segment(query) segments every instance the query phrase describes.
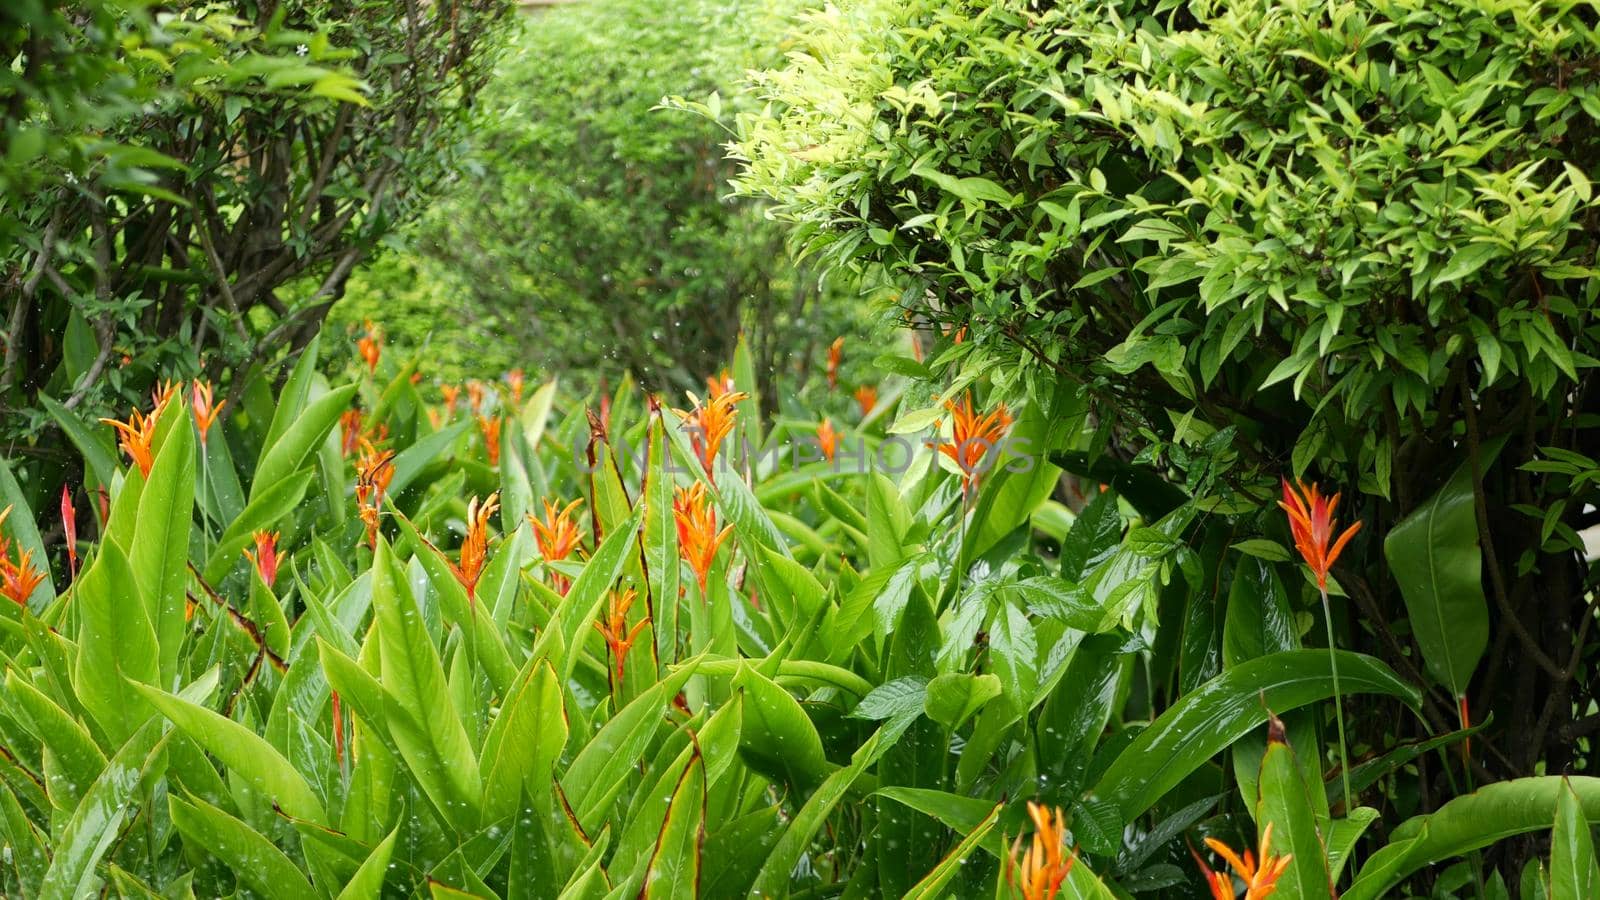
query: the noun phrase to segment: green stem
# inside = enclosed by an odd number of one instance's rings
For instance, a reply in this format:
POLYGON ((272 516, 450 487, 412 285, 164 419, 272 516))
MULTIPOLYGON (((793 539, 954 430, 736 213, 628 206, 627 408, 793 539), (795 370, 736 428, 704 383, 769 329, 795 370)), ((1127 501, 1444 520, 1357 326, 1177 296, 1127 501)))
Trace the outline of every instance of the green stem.
POLYGON ((1325 620, 1336 709, 1336 720, 1339 744, 1340 766, 1345 806, 1345 815, 1349 816, 1354 807, 1349 777, 1349 761, 1342 703, 1342 692, 1340 684, 1330 606, 1326 586, 1322 584, 1320 591, 1325 620))

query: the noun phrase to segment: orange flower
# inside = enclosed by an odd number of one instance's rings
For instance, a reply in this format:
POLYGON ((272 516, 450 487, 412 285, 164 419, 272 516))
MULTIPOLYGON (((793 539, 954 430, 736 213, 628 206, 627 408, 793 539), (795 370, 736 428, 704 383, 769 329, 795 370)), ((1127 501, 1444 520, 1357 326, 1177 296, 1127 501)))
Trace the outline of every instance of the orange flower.
POLYGON ((375 547, 382 498, 394 474, 393 460, 395 455, 393 450, 378 451, 370 442, 363 440, 361 451, 356 464, 357 476, 356 493, 361 517, 367 528, 369 544, 375 547))
POLYGON ((834 461, 840 436, 834 427, 830 419, 824 419, 817 429, 817 440, 822 453, 827 460, 834 461))
POLYGON ((60 511, 62 519, 66 549, 69 560, 69 570, 73 579, 76 580, 77 558, 77 535, 75 507, 73 503, 71 490, 68 485, 63 484, 60 502, 60 511))
POLYGON ((714 463, 722 443, 731 432, 738 412, 736 404, 750 396, 745 392, 731 390, 709 398, 703 402, 691 392, 687 394, 694 405, 692 411, 673 410, 687 425, 690 432, 691 443, 709 478, 714 479, 714 463))
POLYGON ((0 546, 0 594, 12 600, 20 606, 25 606, 28 599, 44 579, 44 574, 32 566, 32 550, 20 550, 16 563, 11 562, 8 554, 0 546))
POLYGON ((427 408, 427 412, 431 428, 436 431, 442 427, 443 422, 440 410, 431 406, 427 408))
POLYGON ((707 376, 708 397, 713 399, 730 392, 734 389, 734 381, 727 369, 723 369, 718 376, 707 376))
POLYGON ((270 588, 274 585, 279 563, 276 544, 280 536, 276 531, 270 532, 259 530, 252 533, 256 549, 254 555, 247 549, 242 552, 249 558, 265 584, 270 588))
POLYGON ((1035 825, 1035 830, 1031 843, 1019 861, 1018 854, 1023 841, 1019 835, 1006 862, 1005 875, 1007 883, 1017 890, 1023 900, 1054 900, 1076 861, 1076 850, 1064 859, 1062 854, 1065 845, 1064 820, 1061 810, 1057 808, 1053 811, 1040 804, 1028 801, 1028 812, 1035 825))
POLYGON ((357 341, 358 352, 371 373, 375 374, 381 353, 381 335, 375 324, 370 320, 365 320, 366 334, 357 341))
POLYGON ((827 368, 826 373, 830 391, 837 389, 839 367, 842 359, 842 350, 844 343, 844 337, 840 336, 833 341, 829 348, 827 358, 827 368))
POLYGON ((158 418, 167 405, 179 394, 180 383, 176 381, 160 381, 152 391, 152 418, 158 418))
POLYGON ((649 620, 647 615, 629 629, 626 624, 626 616, 636 598, 636 590, 629 588, 622 591, 611 591, 609 609, 604 622, 597 621, 592 623, 604 638, 614 665, 614 683, 620 683, 624 675, 626 657, 637 637, 649 620))
POLYGON ((855 392, 854 396, 859 406, 863 418, 869 415, 876 405, 878 397, 877 389, 869 385, 861 385, 855 392))
POLYGON ((963 481, 963 492, 971 492, 981 471, 984 458, 997 447, 1005 432, 1013 421, 1004 404, 999 404, 996 409, 982 416, 974 413, 970 391, 964 397, 960 405, 946 400, 945 407, 953 414, 952 442, 939 444, 939 452, 950 458, 964 474, 963 481))
MULTIPOLYGON (((567 559, 574 551, 579 549, 580 533, 578 526, 572 519, 572 515, 582 502, 581 498, 560 509, 547 499, 543 500, 545 518, 542 522, 531 513, 527 513, 527 518, 534 531, 537 546, 546 563, 567 559)), ((564 597, 571 584, 566 576, 551 571, 551 586, 564 597)))
POLYGON ((492 466, 497 466, 500 458, 501 416, 497 415, 490 417, 479 415, 477 419, 480 430, 482 434, 489 463, 492 466))
MULTIPOLYGON (((1206 845, 1224 859, 1245 884, 1246 890, 1243 900, 1263 900, 1275 891, 1277 882, 1293 858, 1292 854, 1276 857, 1272 856, 1270 850, 1272 823, 1268 823, 1262 834, 1260 845, 1261 863, 1259 869, 1252 851, 1246 850, 1242 858, 1225 844, 1214 838, 1205 838, 1206 845)), ((1214 900, 1234 900, 1235 896, 1232 881, 1227 872, 1214 872, 1191 847, 1191 852, 1200 868, 1214 900)))
POLYGON ((470 380, 467 385, 467 390, 470 409, 475 416, 480 413, 485 396, 485 387, 482 382, 475 380, 470 380))
POLYGON ((1314 483, 1309 488, 1303 483, 1298 484, 1298 493, 1287 479, 1282 479, 1283 500, 1277 504, 1286 512, 1297 549, 1316 576, 1319 588, 1325 592, 1328 574, 1347 543, 1361 528, 1362 522, 1358 520, 1334 541, 1333 536, 1337 524, 1334 513, 1340 498, 1338 492, 1327 498, 1322 495, 1314 483))
POLYGON ((192 383, 191 402, 191 410, 203 447, 206 445, 209 430, 216 421, 227 400, 213 405, 213 390, 210 384, 197 379, 192 383))
POLYGON ((703 596, 706 590, 708 576, 719 548, 731 530, 731 525, 718 532, 715 510, 706 504, 705 487, 703 483, 697 482, 689 487, 676 489, 673 505, 673 510, 678 537, 680 554, 695 573, 703 596))
POLYGON ((340 420, 341 434, 341 448, 343 456, 348 457, 358 450, 361 442, 362 434, 362 415, 359 409, 350 409, 341 414, 340 420))
POLYGON ((440 392, 445 404, 447 415, 451 416, 455 413, 461 391, 460 386, 447 384, 440 387, 440 392))
POLYGON ((470 501, 467 513, 467 532, 460 549, 459 564, 451 564, 452 572, 469 594, 469 602, 475 602, 475 588, 484 568, 487 558, 489 520, 499 508, 497 493, 492 493, 481 502, 476 497, 470 501))
POLYGON ((520 404, 522 399, 525 387, 525 376, 524 371, 520 368, 515 368, 506 374, 506 381, 511 390, 514 403, 520 404))
POLYGON ((143 476, 148 477, 153 463, 152 441, 154 440, 159 409, 147 417, 136 409, 131 412, 129 419, 125 422, 103 417, 100 421, 113 427, 118 433, 121 448, 138 468, 143 476))

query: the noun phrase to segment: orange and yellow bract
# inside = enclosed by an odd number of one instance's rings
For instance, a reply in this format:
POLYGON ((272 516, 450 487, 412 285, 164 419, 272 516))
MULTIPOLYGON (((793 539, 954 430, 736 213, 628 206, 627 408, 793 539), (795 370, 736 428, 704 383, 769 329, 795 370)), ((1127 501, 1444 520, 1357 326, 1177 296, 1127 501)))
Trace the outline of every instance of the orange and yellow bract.
POLYGON ((824 419, 817 429, 817 438, 820 449, 825 459, 832 462, 835 458, 840 438, 830 419, 824 419))
MULTIPOLYGON (((1243 900, 1263 900, 1275 891, 1277 882, 1294 857, 1291 853, 1277 858, 1271 854, 1272 823, 1268 823, 1261 836, 1259 867, 1254 853, 1247 849, 1242 857, 1218 839, 1205 838, 1207 847, 1224 859, 1247 887, 1243 900)), ((1234 900, 1235 896, 1232 880, 1228 873, 1213 871, 1199 854, 1191 850, 1214 900, 1234 900)))
POLYGON ((603 620, 591 623, 604 638, 613 663, 613 672, 616 683, 620 683, 625 673, 625 659, 634 642, 649 620, 648 616, 642 618, 629 629, 626 623, 627 614, 638 596, 632 587, 610 593, 609 606, 603 620))
POLYGON ((191 397, 191 412, 198 431, 202 447, 206 445, 209 431, 223 409, 227 404, 226 399, 219 403, 214 402, 212 386, 207 382, 197 379, 192 382, 191 397))
POLYGON ((135 408, 126 422, 103 417, 100 421, 113 427, 118 433, 119 445, 143 476, 148 477, 153 465, 153 444, 160 407, 148 417, 135 408))
POLYGON ((1076 861, 1076 852, 1064 857, 1065 841, 1064 817, 1059 807, 1053 810, 1030 800, 1027 811, 1035 826, 1033 837, 1025 852, 1022 852, 1022 836, 1018 837, 1006 861, 1005 876, 1007 883, 1015 889, 1023 900, 1054 900, 1076 861))
POLYGON ((715 461, 723 442, 732 431, 738 414, 736 404, 748 398, 748 393, 741 391, 728 391, 702 401, 691 392, 687 393, 694 406, 690 411, 673 410, 689 428, 691 443, 708 477, 714 480, 715 461))
POLYGON ((679 542, 679 553, 695 573, 702 595, 706 590, 708 576, 719 548, 730 532, 731 525, 718 531, 715 510, 706 503, 705 485, 698 482, 688 487, 676 489, 673 504, 673 510, 679 542))
POLYGON ((253 554, 248 548, 243 551, 245 556, 250 559, 257 572, 268 587, 272 587, 275 582, 279 562, 277 550, 277 545, 280 535, 277 531, 257 531, 252 534, 256 550, 253 554))
POLYGON ((1282 479, 1283 499, 1278 504, 1286 513, 1297 550, 1315 575, 1320 589, 1325 590, 1329 572, 1346 545, 1363 525, 1359 519, 1334 540, 1333 535, 1337 525, 1334 515, 1341 495, 1335 492, 1330 498, 1321 494, 1316 484, 1292 486, 1287 479, 1282 479))
MULTIPOLYGON (((583 502, 580 497, 562 508, 547 499, 543 499, 544 513, 543 521, 528 513, 527 518, 534 532, 536 543, 546 563, 564 560, 580 549, 580 531, 572 515, 583 502)), ((564 596, 571 585, 567 576, 551 571, 551 587, 564 596)))
POLYGON ((973 489, 980 475, 984 458, 996 449, 1013 420, 1003 403, 982 416, 974 412, 971 395, 967 393, 959 404, 949 400, 945 401, 945 408, 953 414, 951 442, 939 444, 938 451, 952 460, 963 473, 963 488, 966 493, 973 489))
POLYGON ((374 374, 380 360, 382 339, 381 334, 376 325, 370 320, 365 320, 366 334, 357 340, 358 352, 370 372, 374 374))
POLYGON ((459 563, 452 564, 451 568, 457 579, 467 591, 469 602, 475 602, 475 590, 487 560, 489 523, 491 518, 499 509, 498 494, 492 493, 481 501, 475 497, 469 502, 467 514, 467 531, 459 552, 459 563))

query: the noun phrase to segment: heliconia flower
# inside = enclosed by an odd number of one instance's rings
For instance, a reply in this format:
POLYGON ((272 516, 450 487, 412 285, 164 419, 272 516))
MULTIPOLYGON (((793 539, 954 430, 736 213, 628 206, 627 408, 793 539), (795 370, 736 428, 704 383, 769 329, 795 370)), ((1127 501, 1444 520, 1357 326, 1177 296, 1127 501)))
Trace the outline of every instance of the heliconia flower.
POLYGON ((714 399, 734 390, 734 381, 727 369, 723 369, 718 375, 707 377, 708 397, 714 399))
POLYGON ((715 510, 706 504, 705 484, 697 482, 688 487, 675 489, 673 510, 681 555, 695 573, 703 596, 706 590, 708 576, 719 548, 730 532, 731 525, 718 532, 715 510))
POLYGON ((1004 404, 999 404, 996 409, 981 416, 974 413, 970 391, 959 404, 946 400, 945 406, 953 415, 951 443, 941 443, 938 448, 939 452, 953 460, 963 473, 963 490, 968 493, 973 489, 981 470, 984 458, 996 448, 1013 421, 1004 404))
POLYGON ((629 588, 621 591, 611 591, 608 611, 603 621, 597 621, 592 623, 604 638, 610 655, 612 659, 615 683, 621 683, 625 672, 625 659, 637 637, 649 620, 647 615, 629 629, 626 624, 626 616, 636 598, 636 590, 629 588))
POLYGON ((826 373, 830 391, 837 389, 839 368, 842 358, 842 350, 845 338, 839 335, 831 344, 828 351, 826 373))
POLYGON ((60 501, 60 512, 62 520, 67 553, 69 560, 69 569, 72 579, 76 580, 77 558, 77 534, 75 509, 72 499, 72 493, 69 485, 63 484, 60 501))
POLYGON ((358 352, 371 373, 375 374, 381 355, 381 345, 382 337, 376 325, 370 320, 365 321, 366 334, 357 341, 358 352))
POLYGON ((197 379, 192 382, 191 399, 191 412, 200 436, 202 447, 206 446, 209 431, 228 401, 214 403, 212 385, 197 379))
POLYGON ((100 513, 100 522, 103 524, 108 522, 110 513, 110 498, 109 493, 103 485, 96 488, 96 496, 100 513))
POLYGON ((362 520, 366 524, 369 544, 375 548, 382 499, 394 474, 393 460, 395 455, 393 450, 378 451, 369 441, 363 441, 361 452, 356 464, 357 480, 355 492, 362 520))
POLYGON ((1298 484, 1298 492, 1285 477, 1282 481, 1283 500, 1277 504, 1286 512, 1296 547, 1316 577, 1319 588, 1325 592, 1329 572, 1349 540, 1360 530, 1362 523, 1359 519, 1334 540, 1333 536, 1337 523, 1334 514, 1341 495, 1336 493, 1329 497, 1323 496, 1314 483, 1309 488, 1303 483, 1298 484))
POLYGON ((520 404, 522 399, 525 387, 525 372, 520 368, 514 368, 507 373, 505 377, 512 394, 514 403, 520 404))
POLYGON ((694 405, 691 411, 672 410, 689 426, 691 443, 709 478, 714 479, 714 466, 721 444, 732 431, 738 412, 736 404, 750 396, 744 391, 729 391, 714 397, 709 397, 703 402, 690 391, 687 395, 694 405))
POLYGON ((152 446, 156 430, 158 412, 147 417, 135 408, 126 422, 103 417, 100 421, 113 427, 118 433, 120 446, 132 462, 136 465, 143 476, 148 477, 153 464, 153 453, 152 446))
POLYGON ((344 759, 344 733, 340 694, 336 690, 331 692, 331 720, 336 764, 342 768, 344 759))
POLYGON ((477 420, 483 438, 487 457, 491 466, 498 466, 500 455, 501 426, 502 418, 499 414, 489 417, 478 415, 477 420))
POLYGON ((436 431, 442 427, 443 422, 440 410, 431 406, 426 408, 431 428, 436 431))
POLYGON ((476 380, 470 380, 467 385, 467 390, 470 410, 475 416, 480 414, 486 392, 484 384, 476 380))
POLYGON ((602 436, 609 437, 609 430, 611 415, 612 400, 609 395, 602 393, 600 400, 600 419, 602 430, 602 436))
POLYGON ((20 606, 26 606, 26 602, 45 577, 41 571, 32 567, 32 550, 20 550, 16 563, 11 562, 9 554, 0 547, 0 593, 20 606))
POLYGON ((270 588, 274 585, 278 569, 277 542, 280 536, 278 532, 259 530, 253 533, 255 552, 245 549, 244 554, 252 563, 265 584, 270 588))
MULTIPOLYGON (((542 522, 531 513, 526 514, 534 532, 536 543, 544 560, 550 562, 565 560, 575 551, 580 549, 581 532, 571 516, 582 503, 581 497, 561 509, 547 499, 543 499, 544 519, 542 522)), ((553 588, 564 597, 570 586, 569 578, 559 573, 551 572, 550 577, 553 588)))
MULTIPOLYGON (((1271 855, 1270 846, 1272 823, 1268 823, 1262 834, 1260 845, 1261 859, 1259 869, 1254 855, 1247 849, 1241 857, 1225 844, 1214 838, 1205 838, 1206 845, 1224 859, 1246 885, 1244 900, 1262 900, 1276 891, 1276 883, 1293 859, 1292 853, 1277 858, 1271 855)), ((1226 872, 1215 872, 1191 847, 1191 852, 1200 868, 1214 900, 1235 900, 1233 881, 1226 872)))
POLYGON ((1029 800, 1028 812, 1034 823, 1035 829, 1031 842, 1019 859, 1019 853, 1022 849, 1022 839, 1019 834, 1006 861, 1005 876, 1007 882, 1023 900, 1054 900, 1076 861, 1076 850, 1063 858, 1065 845, 1064 818, 1060 808, 1053 810, 1029 800))
POLYGON ((411 375, 409 380, 412 385, 416 385, 421 383, 424 376, 422 370, 415 370, 411 375))
POLYGON ((341 439, 340 443, 342 455, 348 458, 360 448, 362 436, 362 414, 360 410, 352 408, 342 413, 340 417, 341 439))
POLYGON ((170 402, 178 395, 180 388, 180 381, 158 381, 156 385, 152 390, 152 418, 159 418, 161 413, 170 402))
POLYGON ((479 498, 473 498, 469 503, 467 514, 467 532, 460 549, 459 563, 450 565, 457 579, 467 591, 469 602, 475 602, 475 588, 484 568, 487 558, 489 520, 499 508, 497 493, 492 493, 480 503, 479 498))
POLYGON ((461 388, 456 385, 446 384, 440 386, 440 390, 441 396, 444 402, 447 415, 452 416, 456 411, 461 391, 461 388))
POLYGON ((863 418, 869 415, 876 406, 878 398, 878 393, 876 387, 869 385, 860 385, 854 395, 860 409, 863 418))
POLYGON ((824 419, 817 429, 817 438, 820 449, 824 457, 829 461, 834 461, 840 437, 830 419, 824 419))

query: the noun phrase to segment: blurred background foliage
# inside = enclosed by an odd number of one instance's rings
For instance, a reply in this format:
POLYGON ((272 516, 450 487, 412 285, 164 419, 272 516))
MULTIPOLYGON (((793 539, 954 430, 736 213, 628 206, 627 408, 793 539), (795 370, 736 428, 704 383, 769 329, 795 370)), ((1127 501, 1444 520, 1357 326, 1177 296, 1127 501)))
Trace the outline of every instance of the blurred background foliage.
POLYGON ((494 367, 569 374, 581 385, 630 375, 653 389, 703 388, 703 378, 730 359, 739 333, 748 333, 756 370, 765 383, 779 367, 801 375, 820 364, 827 346, 838 334, 867 335, 875 321, 853 280, 829 288, 815 268, 795 264, 784 249, 784 233, 755 200, 732 196, 723 145, 734 113, 751 105, 740 89, 747 69, 781 61, 785 30, 806 3, 784 0, 596 0, 529 15, 482 101, 486 125, 476 133, 473 153, 425 217, 373 266, 355 276, 334 318, 352 331, 368 318, 383 323, 388 340, 403 350, 426 347, 425 372, 451 382, 494 367), (708 117, 658 107, 667 95, 713 97, 708 117))

